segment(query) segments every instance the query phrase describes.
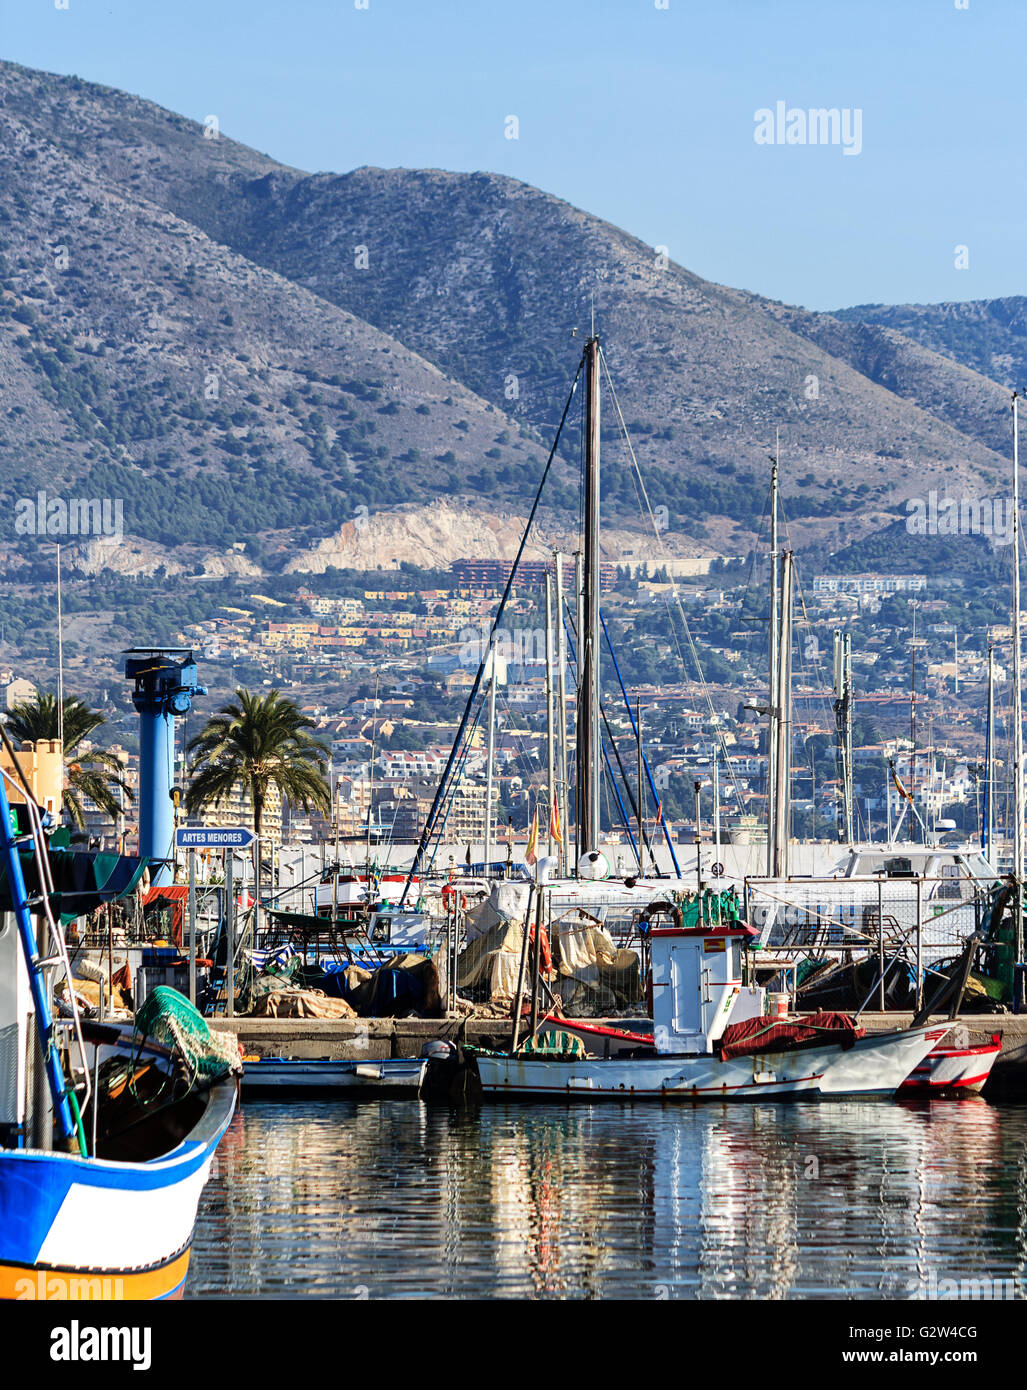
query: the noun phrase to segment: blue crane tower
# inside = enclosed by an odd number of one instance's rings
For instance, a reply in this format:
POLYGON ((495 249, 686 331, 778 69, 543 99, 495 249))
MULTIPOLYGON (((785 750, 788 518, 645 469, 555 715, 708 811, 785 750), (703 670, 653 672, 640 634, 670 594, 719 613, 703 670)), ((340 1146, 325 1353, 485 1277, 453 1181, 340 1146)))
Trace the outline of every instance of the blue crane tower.
POLYGON ((156 862, 151 868, 151 883, 158 885, 172 883, 174 858, 174 808, 172 799, 175 717, 187 714, 191 710, 193 697, 206 694, 206 688, 197 683, 197 673, 192 651, 184 648, 140 648, 126 650, 125 677, 134 682, 132 701, 140 716, 139 854, 156 862))

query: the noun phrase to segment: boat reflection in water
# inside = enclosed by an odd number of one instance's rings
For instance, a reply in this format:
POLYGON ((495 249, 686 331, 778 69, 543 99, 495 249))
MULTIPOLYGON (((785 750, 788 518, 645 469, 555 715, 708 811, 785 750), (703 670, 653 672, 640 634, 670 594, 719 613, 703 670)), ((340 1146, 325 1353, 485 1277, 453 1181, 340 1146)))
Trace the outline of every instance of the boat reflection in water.
POLYGON ((1027 1110, 970 1099, 957 1104, 943 1101, 686 1107, 490 1105, 479 1110, 430 1110, 416 1102, 248 1104, 227 1135, 201 1205, 187 1295, 371 1297, 906 1298, 932 1296, 960 1278, 995 1280, 999 1297, 1020 1296, 1027 1285, 1027 1205, 1022 1160, 1027 1137, 1027 1110))

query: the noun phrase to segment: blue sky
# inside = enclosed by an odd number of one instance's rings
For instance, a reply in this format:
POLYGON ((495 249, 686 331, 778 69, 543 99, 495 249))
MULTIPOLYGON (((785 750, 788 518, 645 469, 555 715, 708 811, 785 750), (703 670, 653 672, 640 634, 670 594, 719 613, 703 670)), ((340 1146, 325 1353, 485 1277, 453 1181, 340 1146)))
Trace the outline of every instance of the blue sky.
POLYGON ((1025 0, 409 0, 331 0, 0 0, 0 53, 6 59, 121 87, 199 120, 216 113, 224 132, 300 169, 344 171, 364 164, 502 172, 526 180, 636 234, 704 277, 817 309, 859 303, 981 298, 1027 291, 1022 265, 1027 215, 1023 58, 1027 29, 1025 0), (862 149, 849 156, 839 144, 756 144, 754 114, 783 100, 788 109, 829 108, 861 113, 862 149), (518 139, 504 138, 510 115, 519 119, 518 139))

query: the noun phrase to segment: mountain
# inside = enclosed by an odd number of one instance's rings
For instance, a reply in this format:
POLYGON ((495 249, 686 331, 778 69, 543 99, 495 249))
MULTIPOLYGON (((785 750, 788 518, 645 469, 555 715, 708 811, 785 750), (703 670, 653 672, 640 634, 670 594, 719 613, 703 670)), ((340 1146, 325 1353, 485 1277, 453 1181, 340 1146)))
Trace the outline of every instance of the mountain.
MULTIPOLYGON (((13 87, 7 72, 0 116, 0 455, 8 516, 16 514, 11 502, 45 487, 72 496, 117 498, 123 505, 126 531, 171 547, 191 543, 220 552, 241 539, 270 558, 283 536, 316 538, 378 507, 433 498, 484 458, 523 477, 540 471, 541 450, 501 412, 402 344, 355 316, 213 241, 202 230, 147 198, 120 151, 148 149, 117 94, 85 97, 74 83, 19 76, 13 87), (53 138, 21 118, 22 105, 44 89, 52 96, 53 138), (119 133, 115 149, 88 148, 88 115, 100 115, 119 133)), ((168 117, 169 138, 185 124, 168 117)), ((208 167, 221 168, 217 148, 208 167)), ((20 542, 30 555, 35 536, 20 542)))
MULTIPOLYGON (((125 500, 125 529, 166 546, 194 545, 201 564, 241 539, 257 564, 277 568, 366 512, 444 499, 485 512, 524 512, 558 419, 594 308, 617 396, 604 407, 604 506, 612 523, 642 525, 617 416, 623 411, 654 508, 663 507, 670 544, 739 554, 751 545, 765 504, 768 453, 779 427, 791 542, 832 550, 893 523, 905 499, 936 487, 990 495, 1005 480, 1006 393, 980 355, 966 362, 892 324, 807 312, 702 280, 655 248, 541 190, 495 174, 364 168, 340 175, 298 171, 133 95, 0 63, 0 288, 0 458, 8 501, 47 483, 125 500)), ((574 417, 547 502, 566 524, 577 508, 574 417)))
POLYGON ((835 311, 835 317, 849 324, 872 325, 894 331, 919 344, 1012 388, 1023 389, 1027 376, 1027 296, 1011 296, 981 301, 949 302, 932 305, 862 305, 835 311))

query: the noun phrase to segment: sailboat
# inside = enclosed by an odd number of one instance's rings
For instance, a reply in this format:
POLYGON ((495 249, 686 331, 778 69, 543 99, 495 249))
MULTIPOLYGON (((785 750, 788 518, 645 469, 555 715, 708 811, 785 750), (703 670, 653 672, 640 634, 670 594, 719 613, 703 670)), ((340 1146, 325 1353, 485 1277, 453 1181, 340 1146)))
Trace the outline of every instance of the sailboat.
MULTIPOLYGON (((787 760, 782 761, 780 731, 791 701, 786 664, 786 556, 772 566, 772 608, 778 601, 777 645, 771 648, 777 695, 768 711, 775 759, 771 776, 775 791, 767 875, 747 877, 744 886, 748 920, 760 930, 759 944, 768 967, 793 968, 791 990, 795 998, 793 963, 803 957, 817 968, 808 974, 797 996, 804 1007, 853 1007, 835 988, 846 970, 855 979, 854 966, 841 961, 854 953, 874 969, 861 985, 861 1006, 874 1002, 879 1009, 920 1007, 930 981, 952 970, 952 961, 985 922, 978 983, 994 1000, 1015 1005, 1023 950, 1021 907, 1024 833, 1020 599, 1018 397, 1013 395, 1013 688, 1014 858, 1012 878, 1003 885, 994 866, 992 767, 994 739, 993 658, 989 644, 989 669, 985 822, 980 844, 934 844, 916 810, 911 779, 905 787, 892 765, 891 778, 903 812, 886 842, 857 842, 852 807, 851 652, 847 638, 835 637, 835 702, 844 803, 845 843, 830 871, 789 875, 787 760), (908 841, 898 841, 902 818, 909 815, 908 841)), ((935 1056, 932 1076, 950 1085, 959 1059, 946 1047, 935 1056)), ((994 1051, 979 1052, 963 1049, 961 1079, 974 1083, 980 1076, 982 1054, 994 1061, 994 1051)), ((915 754, 916 670, 913 646, 910 689, 910 764, 915 754)), ((776 537, 776 459, 772 488, 772 534, 776 537)))

